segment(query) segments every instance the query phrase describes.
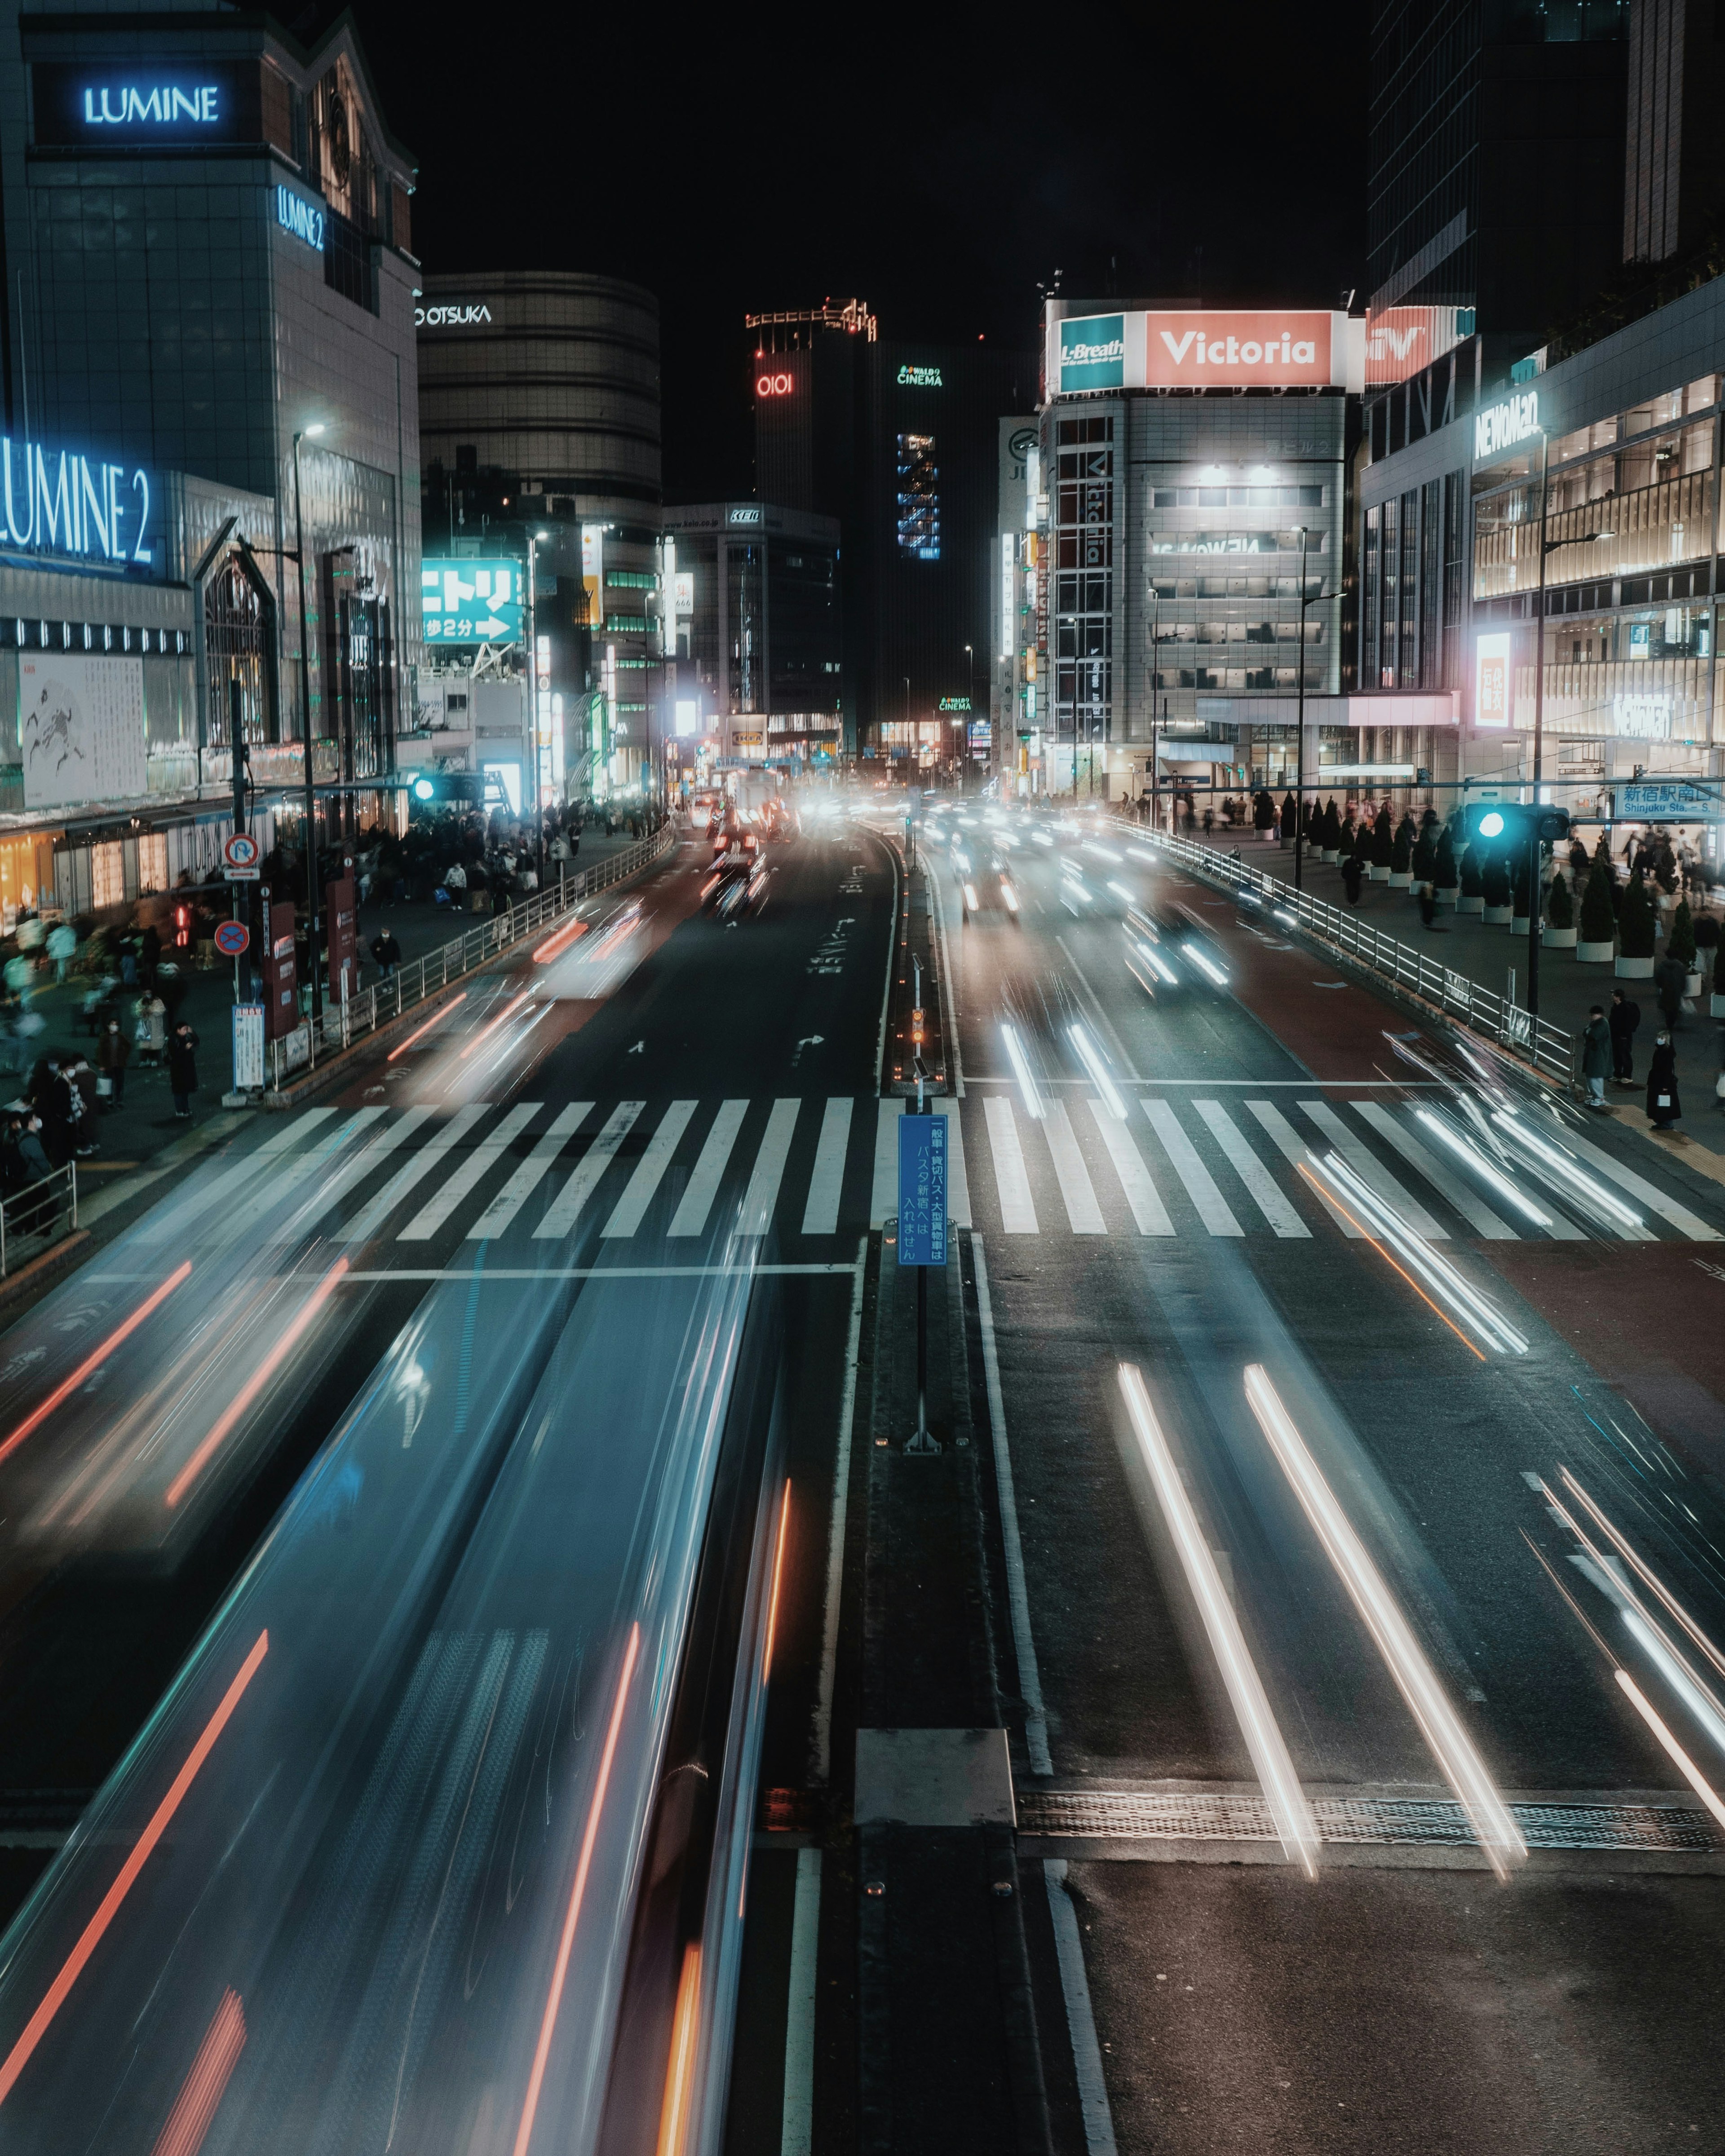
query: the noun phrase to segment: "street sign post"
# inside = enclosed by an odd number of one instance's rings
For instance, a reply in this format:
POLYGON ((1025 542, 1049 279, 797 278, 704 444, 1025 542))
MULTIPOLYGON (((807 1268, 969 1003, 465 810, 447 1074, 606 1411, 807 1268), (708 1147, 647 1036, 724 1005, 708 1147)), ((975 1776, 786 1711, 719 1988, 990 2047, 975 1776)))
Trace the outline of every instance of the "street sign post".
POLYGON ((259 880, 261 874, 261 854, 257 841, 244 833, 237 833, 225 840, 223 847, 223 876, 229 882, 259 880))
POLYGON ((264 1083, 264 1008, 262 1004, 236 1004, 232 1014, 234 1092, 261 1091, 264 1083))
POLYGON ((1681 782, 1627 783, 1615 788, 1616 816, 1621 820, 1661 822, 1718 822, 1725 819, 1725 803, 1718 795, 1681 782))
POLYGON ((927 1284, 929 1268, 945 1268, 947 1255, 947 1133, 946 1116, 926 1110, 922 1098, 922 1065, 917 1058, 919 1100, 915 1111, 906 1109, 899 1120, 898 1263, 916 1268, 917 1325, 917 1428, 906 1446, 908 1452, 923 1454, 938 1450, 927 1421, 927 1284))
POLYGON ((213 940, 217 948, 223 955, 238 958, 248 949, 250 939, 249 930, 246 924, 238 920, 230 920, 218 923, 214 931, 213 940))

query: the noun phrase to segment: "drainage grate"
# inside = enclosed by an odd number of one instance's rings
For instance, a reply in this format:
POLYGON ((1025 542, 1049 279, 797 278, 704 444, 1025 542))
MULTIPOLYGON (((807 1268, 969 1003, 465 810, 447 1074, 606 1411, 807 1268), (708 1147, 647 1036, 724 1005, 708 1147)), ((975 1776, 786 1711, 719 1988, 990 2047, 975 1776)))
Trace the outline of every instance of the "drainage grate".
MULTIPOLYGON (((1019 1790, 1016 1821, 1020 1833, 1076 1838, 1274 1841, 1279 1837, 1262 1797, 1245 1793, 1211 1794, 1019 1790)), ((1516 1803, 1509 1807, 1530 1849, 1721 1852, 1725 1844, 1707 1812, 1632 1803, 1597 1804, 1516 1803)), ((1323 1841, 1337 1845, 1469 1845, 1476 1840, 1460 1804, 1436 1799, 1316 1799, 1312 1809, 1323 1841)))

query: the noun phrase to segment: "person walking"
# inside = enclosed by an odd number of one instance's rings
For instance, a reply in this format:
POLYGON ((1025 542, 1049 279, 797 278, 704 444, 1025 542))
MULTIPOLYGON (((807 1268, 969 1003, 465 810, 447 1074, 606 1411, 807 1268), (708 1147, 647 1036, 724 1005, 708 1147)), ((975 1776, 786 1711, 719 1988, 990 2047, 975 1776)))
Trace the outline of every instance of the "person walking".
POLYGON ((1633 1039, 1641 1018, 1639 1006, 1620 988, 1614 989, 1609 1023, 1613 1053, 1613 1083, 1620 1086, 1632 1086, 1633 1039))
POLYGON ((1681 1111, 1677 1084, 1675 1048, 1668 1031, 1662 1028, 1657 1035, 1646 1085, 1646 1113, 1656 1128, 1664 1130, 1675 1127, 1681 1119, 1681 1111))
POLYGON ((1605 1080, 1612 1067, 1612 1041, 1601 1006, 1590 1007, 1589 1020, 1582 1035, 1582 1074, 1588 1086, 1587 1106, 1599 1112, 1608 1112, 1604 1093, 1605 1080))
POLYGON ((99 1040, 97 1061, 100 1075, 106 1085, 106 1109, 110 1112, 123 1104, 125 1071, 133 1048, 116 1017, 110 1016, 99 1040))
POLYGON ((1660 960, 1655 973, 1656 992, 1663 1021, 1667 1031, 1676 1031, 1687 978, 1688 968, 1682 960, 1668 955, 1660 960))
POLYGON ((188 1021, 181 1020, 168 1040, 167 1055, 170 1086, 174 1103, 173 1113, 177 1119, 191 1118, 190 1096, 198 1088, 194 1055, 200 1041, 188 1021))
POLYGON ((1348 904, 1356 908, 1359 906, 1363 875, 1363 864, 1357 853, 1350 853, 1342 865, 1342 875, 1348 904))

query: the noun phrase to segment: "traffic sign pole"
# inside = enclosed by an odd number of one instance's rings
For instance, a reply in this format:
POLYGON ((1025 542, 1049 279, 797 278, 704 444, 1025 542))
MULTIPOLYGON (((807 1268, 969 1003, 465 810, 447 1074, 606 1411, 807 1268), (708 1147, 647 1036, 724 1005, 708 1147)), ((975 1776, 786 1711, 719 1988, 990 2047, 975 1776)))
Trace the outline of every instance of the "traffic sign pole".
POLYGON ((898 1262, 916 1268, 916 1430, 905 1448, 912 1454, 931 1454, 941 1449, 927 1428, 927 1272, 932 1267, 945 1269, 947 1256, 947 1132, 946 1118, 933 1113, 926 1096, 927 1067, 919 1055, 914 1062, 918 1092, 914 1111, 908 1106, 900 1118, 898 1262))

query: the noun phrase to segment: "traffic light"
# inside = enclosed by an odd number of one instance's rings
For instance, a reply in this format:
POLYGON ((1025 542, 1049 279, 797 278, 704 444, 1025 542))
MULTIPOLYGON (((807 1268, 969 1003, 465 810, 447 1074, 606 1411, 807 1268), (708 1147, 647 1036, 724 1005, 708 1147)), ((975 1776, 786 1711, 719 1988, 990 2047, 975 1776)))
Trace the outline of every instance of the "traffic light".
POLYGON ((1546 804, 1488 802, 1470 804, 1464 813, 1464 826, 1469 840, 1508 850, 1527 846, 1535 837, 1548 844, 1558 844, 1568 836, 1571 821, 1567 811, 1546 804))

